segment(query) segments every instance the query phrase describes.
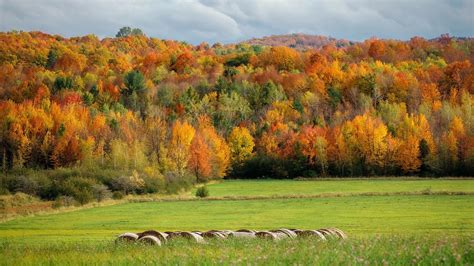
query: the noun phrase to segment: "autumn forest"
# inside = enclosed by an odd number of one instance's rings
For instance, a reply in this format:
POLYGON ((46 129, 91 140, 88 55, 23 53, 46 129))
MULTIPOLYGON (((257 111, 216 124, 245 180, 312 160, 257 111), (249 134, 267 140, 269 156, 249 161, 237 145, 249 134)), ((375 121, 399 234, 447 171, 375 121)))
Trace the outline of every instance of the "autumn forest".
POLYGON ((166 188, 170 183, 187 184, 225 178, 275 178, 390 175, 449 176, 466 176, 474 174, 474 39, 445 36, 430 40, 415 36, 407 41, 371 39, 362 42, 328 43, 318 47, 301 49, 285 46, 243 43, 222 45, 202 43, 194 46, 183 42, 146 37, 140 30, 122 29, 115 38, 100 39, 93 35, 69 38, 37 32, 0 32, 0 165, 6 177, 2 183, 2 190, 15 190, 15 186, 47 183, 50 188, 41 196, 50 199, 64 192, 50 190, 57 180, 23 176, 21 180, 8 181, 8 172, 47 169, 97 169, 124 174, 126 181, 113 178, 84 177, 70 186, 99 185, 126 192, 155 192, 166 188))

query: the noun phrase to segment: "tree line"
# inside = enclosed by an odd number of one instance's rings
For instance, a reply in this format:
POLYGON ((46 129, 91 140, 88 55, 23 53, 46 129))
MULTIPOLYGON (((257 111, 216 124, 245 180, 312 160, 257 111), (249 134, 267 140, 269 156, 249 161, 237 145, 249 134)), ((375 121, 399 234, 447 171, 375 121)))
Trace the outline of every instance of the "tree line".
POLYGON ((474 118, 473 109, 474 77, 474 41, 470 39, 457 39, 444 35, 434 40, 415 37, 407 41, 371 39, 338 47, 331 43, 319 49, 297 50, 284 46, 269 47, 245 44, 229 45, 201 43, 195 46, 182 42, 147 37, 138 29, 121 29, 116 38, 99 39, 93 35, 70 38, 38 32, 0 32, 0 166, 4 172, 20 169, 96 168, 130 172, 136 170, 137 175, 162 182, 186 178, 199 182, 227 177, 252 178, 268 177, 289 178, 301 176, 442 175, 472 175, 474 171, 474 118))

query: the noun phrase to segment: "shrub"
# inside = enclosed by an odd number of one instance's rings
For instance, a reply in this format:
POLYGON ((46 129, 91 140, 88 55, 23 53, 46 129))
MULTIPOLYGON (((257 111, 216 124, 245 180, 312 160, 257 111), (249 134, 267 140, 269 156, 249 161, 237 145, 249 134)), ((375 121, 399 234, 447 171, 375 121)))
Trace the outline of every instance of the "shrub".
POLYGON ((77 202, 73 197, 69 196, 60 196, 58 197, 57 197, 52 206, 54 208, 66 207, 75 205, 77 202))
POLYGON ((209 191, 207 187, 205 186, 203 186, 198 188, 195 195, 196 195, 196 197, 204 198, 209 196, 209 191))
POLYGON ((83 205, 89 202, 94 198, 92 192, 92 191, 85 189, 81 189, 77 191, 76 191, 74 195, 74 199, 81 205, 83 205))
POLYGON ((8 179, 7 188, 10 192, 20 192, 32 195, 35 195, 38 191, 39 190, 38 183, 34 180, 33 179, 23 175, 19 175, 21 176, 13 176, 8 179))
POLYGON ((93 186, 96 184, 94 180, 86 178, 80 177, 73 177, 60 184, 60 190, 62 195, 71 196, 80 204, 83 205, 89 202, 94 198, 93 191, 93 186))
POLYGON ((192 187, 195 177, 189 174, 181 175, 175 172, 168 172, 165 174, 166 190, 169 193, 176 193, 183 190, 186 190, 192 187))
POLYGON ((119 191, 115 191, 114 193, 113 191, 112 197, 113 199, 118 200, 122 199, 124 196, 123 192, 119 191))
POLYGON ((124 192, 125 194, 134 193, 138 193, 143 192, 143 188, 145 187, 145 181, 141 178, 140 178, 138 173, 135 170, 131 176, 124 176, 120 177, 113 181, 113 186, 115 190, 120 190, 124 192))
POLYGON ((97 184, 92 187, 94 198, 99 202, 100 202, 111 197, 111 192, 108 188, 108 187, 102 184, 97 184))
POLYGON ((145 185, 143 189, 145 193, 157 193, 164 190, 164 181, 163 177, 159 178, 160 177, 144 177, 143 180, 145 181, 145 185))

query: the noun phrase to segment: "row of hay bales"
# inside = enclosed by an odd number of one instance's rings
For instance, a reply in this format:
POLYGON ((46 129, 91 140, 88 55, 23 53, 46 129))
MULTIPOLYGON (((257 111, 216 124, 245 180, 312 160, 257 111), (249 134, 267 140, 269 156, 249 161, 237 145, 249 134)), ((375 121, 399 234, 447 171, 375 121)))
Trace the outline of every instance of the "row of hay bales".
POLYGON ((149 230, 139 233, 124 233, 118 236, 115 243, 124 242, 135 242, 152 245, 157 245, 159 246, 177 238, 187 239, 193 242, 200 243, 205 243, 207 239, 247 238, 249 239, 256 238, 262 238, 276 241, 284 239, 288 239, 308 237, 313 237, 319 240, 326 240, 330 238, 342 239, 346 239, 347 235, 341 230, 337 228, 325 228, 314 230, 286 229, 282 228, 282 229, 263 231, 244 229, 234 231, 230 230, 212 230, 204 232, 196 231, 170 231, 162 232, 153 230, 149 230))

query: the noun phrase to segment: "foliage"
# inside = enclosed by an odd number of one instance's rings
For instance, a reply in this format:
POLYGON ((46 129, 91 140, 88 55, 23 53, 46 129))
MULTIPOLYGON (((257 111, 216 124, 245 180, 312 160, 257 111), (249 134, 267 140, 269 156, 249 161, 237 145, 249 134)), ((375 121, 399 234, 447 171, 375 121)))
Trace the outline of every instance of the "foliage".
MULTIPOLYGON (((139 29, 123 27, 115 38, 100 39, 92 35, 68 38, 37 32, 0 32, 0 168, 5 172, 29 169, 98 168, 121 172, 128 178, 134 169, 146 183, 138 188, 126 189, 111 180, 94 182, 114 190, 114 184, 128 194, 180 190, 176 185, 248 174, 254 177, 273 176, 283 178, 303 176, 418 175, 428 176, 447 175, 471 175, 474 156, 474 122, 473 118, 474 70, 472 51, 473 40, 446 37, 431 40, 415 37, 408 41, 370 39, 357 43, 318 36, 312 37, 301 35, 275 36, 236 45, 191 45, 180 42, 146 37, 139 29)), ((1 190, 6 192, 22 191, 52 199, 63 194, 60 190, 46 191, 38 181, 18 177, 17 185, 2 183, 1 190)), ((55 182, 47 177, 40 182, 55 182)))
POLYGON ((209 196, 209 191, 207 187, 205 186, 201 186, 203 187, 199 187, 196 191, 195 196, 197 197, 204 198, 209 196))

